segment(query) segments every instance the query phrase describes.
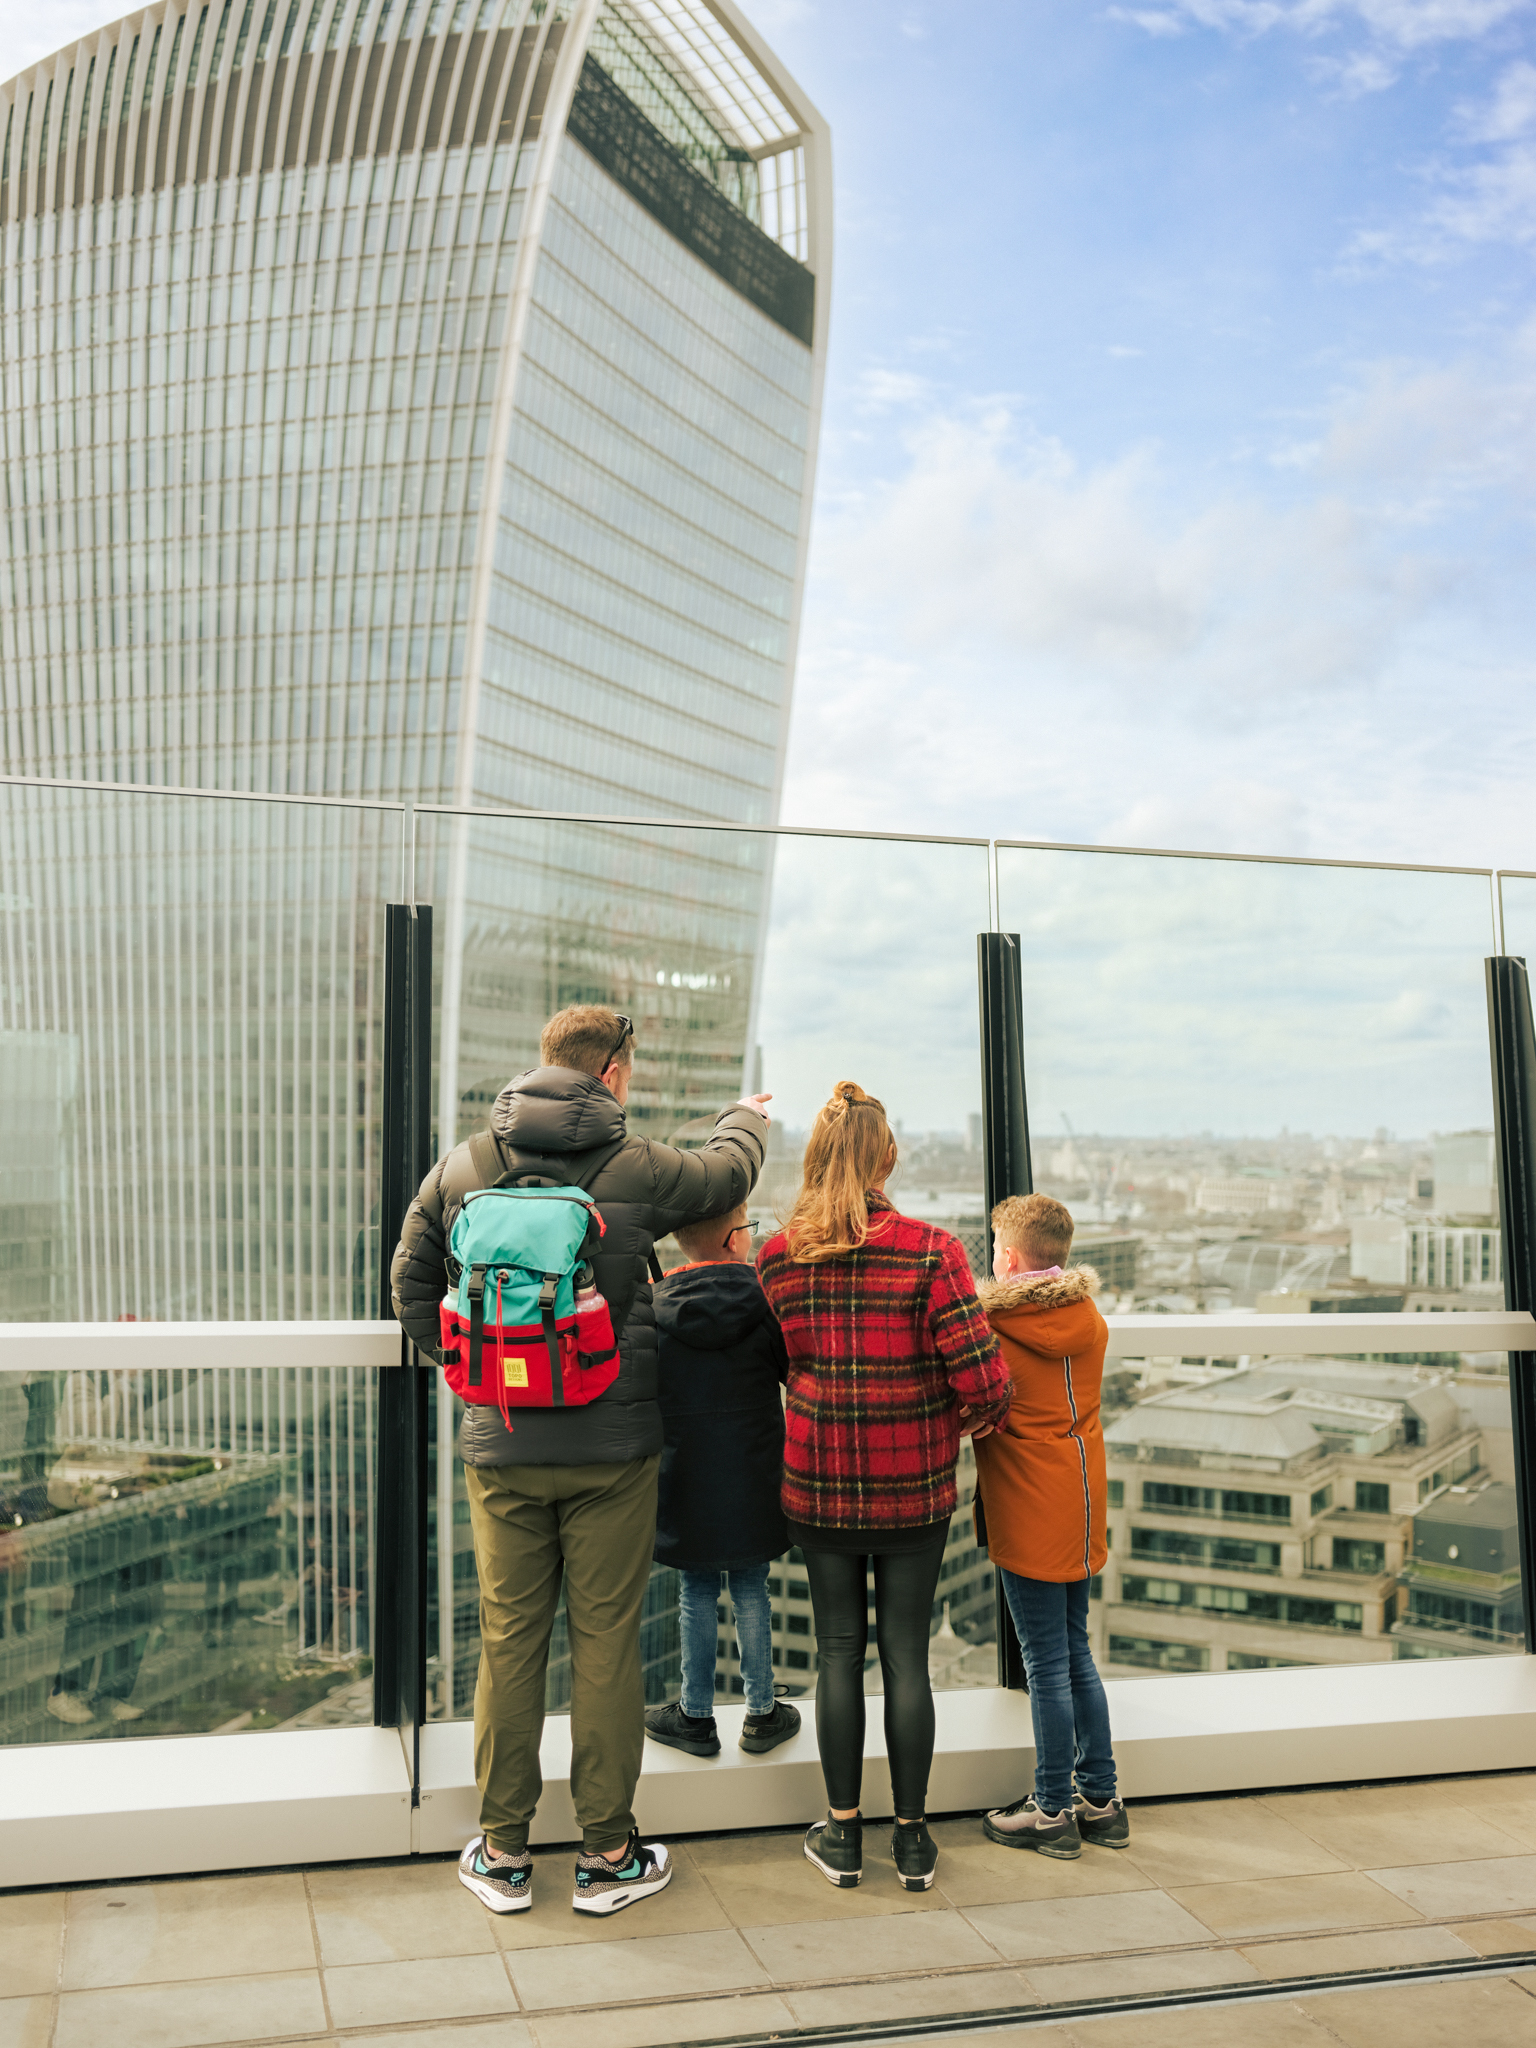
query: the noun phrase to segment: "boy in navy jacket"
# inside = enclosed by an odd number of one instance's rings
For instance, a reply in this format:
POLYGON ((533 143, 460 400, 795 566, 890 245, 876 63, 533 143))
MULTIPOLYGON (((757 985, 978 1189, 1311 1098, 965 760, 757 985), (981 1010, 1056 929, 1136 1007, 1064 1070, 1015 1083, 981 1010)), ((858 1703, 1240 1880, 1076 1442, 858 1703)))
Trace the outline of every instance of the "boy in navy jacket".
POLYGON ((717 1618, 722 1573, 727 1578, 735 1620, 747 1710, 739 1746, 752 1753, 765 1753, 797 1733, 799 1711, 774 1697, 768 1582, 769 1563, 789 1546, 779 1498, 785 1427, 780 1390, 787 1364, 782 1335, 751 1263, 751 1234, 744 1203, 721 1215, 675 1230, 689 1263, 672 1270, 653 1290, 659 1345, 659 1390, 665 1437, 660 1470, 655 1558, 680 1571, 681 1699, 645 1712, 650 1739, 698 1756, 717 1756, 721 1747, 713 1714, 717 1618))

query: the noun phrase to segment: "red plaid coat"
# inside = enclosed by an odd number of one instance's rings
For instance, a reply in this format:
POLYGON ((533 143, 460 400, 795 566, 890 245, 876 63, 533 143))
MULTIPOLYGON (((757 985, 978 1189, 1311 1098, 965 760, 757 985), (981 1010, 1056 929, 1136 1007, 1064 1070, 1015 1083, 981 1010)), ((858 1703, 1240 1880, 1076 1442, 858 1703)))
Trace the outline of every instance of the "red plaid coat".
POLYGON ((784 1232, 772 1237, 759 1255, 759 1275, 784 1334, 788 1357, 783 1508, 790 1520, 823 1528, 881 1530, 935 1523, 954 1513, 961 1402, 981 1420, 1000 1422, 1007 1414, 1013 1384, 977 1295, 963 1246, 942 1229, 898 1213, 882 1197, 870 1195, 871 1234, 864 1248, 825 1262, 798 1263, 790 1257, 784 1232))

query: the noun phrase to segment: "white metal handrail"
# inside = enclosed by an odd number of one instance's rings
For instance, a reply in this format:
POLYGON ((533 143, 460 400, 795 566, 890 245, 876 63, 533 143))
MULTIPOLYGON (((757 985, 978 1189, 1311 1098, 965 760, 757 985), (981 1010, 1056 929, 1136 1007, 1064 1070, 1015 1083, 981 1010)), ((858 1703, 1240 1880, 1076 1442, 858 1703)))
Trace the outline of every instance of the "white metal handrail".
POLYGON ((1423 1351, 1536 1352, 1536 1320, 1528 1311, 1503 1311, 1288 1314, 1130 1314, 1109 1316, 1108 1358, 1304 1355, 1322 1356, 1423 1351))
MULTIPOLYGON (((402 1331, 393 1320, 0 1324, 0 1371, 238 1367, 391 1367, 400 1364, 402 1331)), ((1303 1314, 1118 1314, 1108 1317, 1108 1359, 1231 1356, 1320 1356, 1425 1351, 1536 1352, 1536 1318, 1526 1311, 1303 1314)))

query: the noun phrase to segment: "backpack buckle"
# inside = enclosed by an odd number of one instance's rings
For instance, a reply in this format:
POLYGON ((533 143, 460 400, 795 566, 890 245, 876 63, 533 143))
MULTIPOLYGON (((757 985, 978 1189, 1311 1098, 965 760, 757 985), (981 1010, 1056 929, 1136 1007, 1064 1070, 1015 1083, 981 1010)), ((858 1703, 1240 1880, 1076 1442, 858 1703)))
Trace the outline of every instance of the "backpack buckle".
POLYGON ((484 1295, 488 1267, 482 1263, 471 1267, 469 1274, 470 1327, 468 1371, 467 1384, 478 1388, 482 1383, 482 1352, 484 1328, 484 1295))

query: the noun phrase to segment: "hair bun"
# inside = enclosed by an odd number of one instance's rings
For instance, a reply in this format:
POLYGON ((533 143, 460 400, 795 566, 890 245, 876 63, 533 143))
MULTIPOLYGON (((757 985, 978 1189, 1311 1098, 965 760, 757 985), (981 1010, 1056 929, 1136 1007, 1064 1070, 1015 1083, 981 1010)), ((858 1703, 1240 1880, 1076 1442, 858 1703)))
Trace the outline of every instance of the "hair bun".
POLYGON ((840 1081, 835 1086, 829 1107, 838 1107, 845 1110, 850 1104, 862 1104, 870 1099, 860 1085, 851 1081, 840 1081))

